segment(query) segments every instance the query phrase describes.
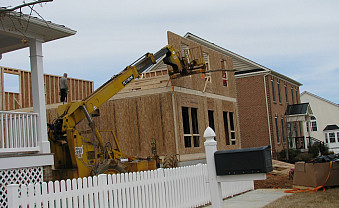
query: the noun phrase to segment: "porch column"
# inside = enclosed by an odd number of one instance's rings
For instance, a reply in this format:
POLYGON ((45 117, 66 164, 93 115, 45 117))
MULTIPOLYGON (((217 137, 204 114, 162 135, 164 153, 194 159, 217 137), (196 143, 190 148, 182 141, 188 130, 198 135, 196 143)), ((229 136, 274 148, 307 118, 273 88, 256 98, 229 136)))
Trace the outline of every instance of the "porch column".
POLYGON ((31 74, 32 89, 33 103, 33 112, 38 113, 37 126, 38 144, 40 148, 40 153, 50 153, 50 145, 48 140, 47 131, 47 123, 46 114, 45 97, 44 82, 43 69, 42 40, 33 39, 29 41, 30 48, 30 52, 31 74))

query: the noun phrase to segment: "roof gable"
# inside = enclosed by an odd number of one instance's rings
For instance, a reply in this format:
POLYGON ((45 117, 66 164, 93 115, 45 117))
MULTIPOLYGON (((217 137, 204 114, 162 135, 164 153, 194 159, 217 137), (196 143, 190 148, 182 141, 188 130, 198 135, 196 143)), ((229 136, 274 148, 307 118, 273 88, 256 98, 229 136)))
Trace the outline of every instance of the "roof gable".
POLYGON ((311 93, 307 91, 303 91, 305 92, 302 92, 300 96, 307 95, 311 96, 315 98, 323 101, 335 106, 339 108, 339 104, 337 104, 321 97, 311 93))

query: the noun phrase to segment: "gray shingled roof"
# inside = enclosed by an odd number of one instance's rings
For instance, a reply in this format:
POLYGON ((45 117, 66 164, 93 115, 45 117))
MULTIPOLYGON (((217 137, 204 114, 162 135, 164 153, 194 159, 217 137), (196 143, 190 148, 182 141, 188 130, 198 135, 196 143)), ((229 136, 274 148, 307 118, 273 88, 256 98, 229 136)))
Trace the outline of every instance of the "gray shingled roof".
POLYGON ((327 125, 323 131, 332 130, 339 130, 339 127, 337 125, 333 124, 334 125, 327 125))
POLYGON ((309 103, 302 103, 300 104, 288 105, 287 108, 285 115, 303 115, 307 114, 307 111, 309 107, 309 103))

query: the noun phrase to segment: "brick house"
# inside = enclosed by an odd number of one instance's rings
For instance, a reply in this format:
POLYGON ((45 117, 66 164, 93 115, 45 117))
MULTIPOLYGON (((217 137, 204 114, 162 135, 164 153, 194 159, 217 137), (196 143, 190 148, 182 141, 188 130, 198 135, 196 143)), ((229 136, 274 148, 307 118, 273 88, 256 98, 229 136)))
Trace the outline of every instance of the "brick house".
POLYGON ((219 52, 232 58, 235 72, 237 96, 237 100, 239 112, 241 143, 241 148, 255 147, 267 145, 271 145, 273 157, 277 159, 277 153, 283 150, 286 146, 286 142, 289 135, 295 139, 291 139, 290 147, 298 147, 295 144, 296 139, 303 136, 302 126, 301 122, 296 122, 290 123, 286 122, 286 118, 285 114, 288 105, 292 105, 300 103, 300 95, 299 88, 301 84, 294 80, 277 72, 263 66, 228 50, 203 39, 191 33, 187 33, 184 37, 219 52), (291 133, 287 130, 292 129, 291 133))

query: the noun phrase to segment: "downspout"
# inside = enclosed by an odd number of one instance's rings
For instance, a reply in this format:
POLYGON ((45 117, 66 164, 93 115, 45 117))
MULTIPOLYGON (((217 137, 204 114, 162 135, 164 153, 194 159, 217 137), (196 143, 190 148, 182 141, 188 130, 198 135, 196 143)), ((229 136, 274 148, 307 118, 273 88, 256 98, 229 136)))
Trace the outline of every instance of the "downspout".
POLYGON ((269 137, 271 149, 271 156, 273 151, 272 142, 272 138, 271 134, 270 121, 269 113, 268 102, 267 92, 266 83, 266 78, 269 74, 270 73, 266 73, 264 76, 264 81, 265 97, 266 104, 267 116, 268 125, 269 137))

